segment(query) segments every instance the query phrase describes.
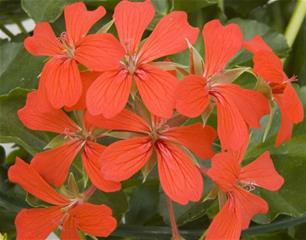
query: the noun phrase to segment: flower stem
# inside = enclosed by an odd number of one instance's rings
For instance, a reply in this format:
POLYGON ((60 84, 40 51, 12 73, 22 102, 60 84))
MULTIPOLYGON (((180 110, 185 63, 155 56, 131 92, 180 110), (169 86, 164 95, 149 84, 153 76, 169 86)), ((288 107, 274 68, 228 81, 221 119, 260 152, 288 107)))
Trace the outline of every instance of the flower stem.
POLYGON ((84 201, 86 201, 93 195, 96 190, 96 187, 93 185, 91 185, 84 193, 84 201))
POLYGON ((306 1, 304 0, 298 0, 294 10, 293 14, 285 31, 285 37, 287 40, 289 46, 292 47, 293 44, 299 31, 304 19, 306 15, 306 1))
POLYGON ((169 214, 170 221, 171 225, 172 235, 172 240, 180 240, 181 238, 181 236, 180 236, 176 222, 175 215, 173 207, 173 204, 169 197, 167 197, 167 206, 169 214))

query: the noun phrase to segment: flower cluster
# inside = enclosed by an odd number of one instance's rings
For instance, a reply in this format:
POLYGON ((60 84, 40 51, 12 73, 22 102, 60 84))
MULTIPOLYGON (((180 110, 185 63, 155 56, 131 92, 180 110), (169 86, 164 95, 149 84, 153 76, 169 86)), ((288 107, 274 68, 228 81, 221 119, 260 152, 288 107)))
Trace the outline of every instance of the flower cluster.
POLYGON ((293 125, 303 120, 304 114, 301 103, 291 83, 295 78, 288 78, 279 59, 260 36, 245 41, 238 25, 234 24, 222 25, 219 20, 213 20, 205 24, 202 32, 205 52, 204 60, 192 45, 196 42, 200 30, 188 24, 186 12, 174 11, 161 18, 149 36, 142 38, 155 13, 151 0, 140 2, 120 1, 115 8, 113 20, 118 37, 104 31, 89 33, 90 28, 105 15, 106 11, 102 6, 93 11, 88 11, 84 3, 75 3, 64 7, 66 30, 57 38, 49 23, 43 22, 36 25, 33 36, 26 38, 24 45, 28 52, 35 56, 49 56, 41 72, 38 89, 29 93, 24 107, 18 111, 19 118, 28 129, 55 133, 61 137, 61 143, 35 155, 29 164, 18 158, 9 171, 9 180, 18 184, 28 192, 52 206, 44 208, 24 209, 16 216, 17 239, 44 239, 56 229, 61 229, 61 239, 80 239, 79 231, 95 236, 107 237, 116 228, 117 222, 108 206, 90 203, 90 197, 96 189, 105 192, 113 192, 121 190, 121 182, 130 178, 141 171, 145 179, 156 164, 162 190, 169 199, 183 205, 201 200, 203 192, 203 175, 210 178, 216 185, 222 199, 219 212, 204 235, 204 239, 239 239, 242 230, 247 228, 254 215, 268 212, 268 204, 261 198, 250 192, 259 187, 276 192, 285 182, 275 169, 268 151, 263 153, 258 159, 246 165, 242 164, 249 140, 250 128, 260 128, 260 118, 270 113, 273 101, 278 104, 281 114, 281 124, 276 141, 276 147, 290 138, 293 125), (254 65, 252 72, 266 89, 245 89, 232 82, 248 68, 225 69, 231 59, 244 48, 252 53, 254 65), (82 192, 76 191, 67 191, 63 185, 69 176, 70 168, 77 156, 81 157, 82 166, 92 185, 82 192), (190 50, 190 66, 184 66, 169 60, 169 56, 186 50, 190 50), (206 121, 216 109, 217 129, 207 125, 206 121), (209 170, 201 167, 201 160, 212 162, 209 170), (110 144, 102 145, 103 140, 110 137, 116 141, 110 144), (218 153, 213 147, 215 141, 220 141, 221 147, 218 153), (203 122, 187 120, 202 116, 203 122))

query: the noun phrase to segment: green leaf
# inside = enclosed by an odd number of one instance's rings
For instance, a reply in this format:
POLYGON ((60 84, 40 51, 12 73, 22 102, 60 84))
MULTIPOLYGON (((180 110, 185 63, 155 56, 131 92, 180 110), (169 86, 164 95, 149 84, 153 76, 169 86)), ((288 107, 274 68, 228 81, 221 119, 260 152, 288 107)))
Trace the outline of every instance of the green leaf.
POLYGON ((28 89, 32 89, 36 87, 38 82, 38 77, 41 71, 43 63, 43 58, 39 57, 33 57, 25 50, 23 46, 23 42, 7 42, 0 45, 0 84, 1 86, 0 91, 0 95, 7 93, 11 90, 18 87, 28 89))
MULTIPOLYGON (((228 23, 235 23, 239 25, 243 34, 245 40, 249 40, 256 35, 260 35, 274 51, 278 56, 283 57, 287 56, 289 49, 287 42, 283 35, 279 33, 274 31, 268 26, 264 24, 254 20, 249 20, 237 18, 229 20, 228 23)), ((245 50, 241 50, 229 63, 230 66, 241 65, 251 62, 252 55, 245 50)))
POLYGON ((173 0, 173 10, 182 10, 188 12, 190 12, 213 5, 217 4, 218 1, 216 0, 187 0, 189 1, 183 0, 173 0))
POLYGON ((49 22, 53 22, 58 18, 59 18, 63 11, 65 5, 70 3, 74 1, 70 0, 46 0, 42 1, 32 0, 22 0, 21 3, 23 10, 32 18, 37 22, 47 21, 49 22))
POLYGON ((31 154, 34 155, 38 151, 43 149, 47 142, 47 136, 41 133, 30 130, 23 126, 23 125, 18 118, 17 113, 16 115, 17 110, 24 106, 27 91, 23 89, 15 89, 7 95, 0 96, 0 142, 4 143, 13 142, 21 146, 31 154))
POLYGON ((129 224, 136 224, 141 225, 145 223, 149 220, 156 214, 158 209, 159 193, 159 183, 157 182, 150 182, 149 184, 147 183, 142 184, 134 190, 134 191, 131 196, 129 203, 129 209, 126 215, 126 222, 129 224))

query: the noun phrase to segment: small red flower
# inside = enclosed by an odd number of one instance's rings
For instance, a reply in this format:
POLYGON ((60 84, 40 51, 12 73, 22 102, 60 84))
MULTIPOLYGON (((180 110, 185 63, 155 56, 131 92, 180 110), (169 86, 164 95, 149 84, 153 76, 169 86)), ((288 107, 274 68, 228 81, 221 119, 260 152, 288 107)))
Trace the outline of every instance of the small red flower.
POLYGON ((98 127, 131 132, 135 135, 128 139, 118 141, 108 146, 102 154, 101 159, 103 163, 101 167, 102 175, 107 179, 114 181, 122 181, 131 177, 148 163, 153 160, 152 156, 156 152, 158 169, 161 184, 166 194, 173 200, 181 204, 186 204, 190 201, 197 201, 200 199, 203 187, 202 178, 200 172, 197 167, 190 158, 187 148, 203 159, 207 159, 213 155, 212 144, 216 136, 215 130, 209 126, 204 127, 199 123, 187 126, 174 127, 175 119, 167 120, 152 116, 148 122, 134 113, 124 110, 116 117, 109 120, 101 116, 93 116, 87 113, 86 117, 89 122, 98 127))
POLYGON ((18 111, 19 118, 23 123, 24 125, 33 130, 47 131, 57 133, 67 138, 67 141, 61 145, 53 149, 38 153, 34 157, 31 162, 31 166, 45 179, 50 183, 58 187, 63 184, 68 174, 71 163, 76 158, 77 154, 81 153, 82 161, 84 168, 93 184, 98 188, 107 192, 112 191, 116 191, 120 189, 120 183, 106 180, 101 176, 100 171, 101 163, 97 160, 106 147, 95 142, 97 135, 96 129, 83 119, 82 126, 79 126, 73 121, 61 110, 52 109, 51 111, 45 112, 41 112, 37 107, 39 99, 36 91, 35 91, 28 94, 26 104, 23 108, 18 111))
POLYGON ((207 232, 206 240, 219 239, 238 240, 242 229, 246 229, 254 215, 261 213, 267 213, 268 209, 268 204, 261 198, 249 192, 256 187, 261 187, 271 191, 277 191, 283 185, 284 181, 282 177, 275 170, 273 163, 268 152, 266 152, 253 162, 244 167, 240 167, 240 161, 241 157, 231 152, 223 152, 215 155, 212 159, 212 166, 207 173, 214 182, 218 185, 221 190, 226 193, 227 201, 220 211, 213 220, 207 232))
POLYGON ((102 6, 93 11, 87 11, 85 4, 80 2, 65 6, 64 11, 67 32, 64 33, 57 39, 49 23, 45 22, 39 23, 35 27, 33 36, 25 39, 24 46, 32 55, 39 56, 50 56, 50 58, 43 68, 39 85, 40 104, 41 108, 45 110, 51 104, 52 107, 58 109, 64 106, 70 107, 76 104, 82 93, 82 84, 77 64, 81 64, 94 71, 101 71, 114 69, 119 66, 119 62, 112 60, 115 58, 121 58, 123 55, 121 45, 116 43, 115 38, 110 34, 94 34, 86 35, 91 27, 101 18, 105 15, 105 10, 102 6))
MULTIPOLYGON (((145 30, 154 17, 154 7, 149 0, 144 2, 136 2, 122 1, 115 7, 114 14, 114 20, 121 44, 124 49, 123 56, 116 59, 120 65, 116 69, 103 73, 91 86, 88 91, 87 98, 87 107, 89 112, 93 115, 103 114, 105 118, 112 118, 123 110, 128 100, 131 90, 135 90, 135 86, 133 86, 133 80, 135 80, 138 91, 144 103, 151 113, 158 116, 167 118, 171 117, 175 102, 174 97, 174 91, 178 81, 173 75, 150 64, 153 60, 182 51, 187 48, 186 38, 194 44, 199 30, 190 26, 187 21, 187 16, 185 12, 174 11, 161 19, 149 37, 141 45, 140 41, 145 30)), ((113 41, 113 49, 119 44, 117 41, 113 41)))
POLYGON ((17 235, 17 240, 23 240, 27 239, 36 240, 45 240, 51 232, 55 231, 58 227, 62 226, 61 239, 66 240, 76 239, 81 239, 78 232, 80 230, 92 235, 97 236, 106 237, 112 233, 116 227, 117 223, 115 218, 112 217, 112 211, 107 205, 96 205, 89 203, 85 203, 83 199, 81 198, 70 199, 58 193, 38 174, 32 166, 17 158, 15 164, 8 170, 8 176, 10 181, 18 184, 24 189, 36 197, 54 206, 51 206, 46 208, 22 209, 18 214, 15 220, 17 235))
POLYGON ((255 36, 254 38, 244 43, 244 47, 254 54, 253 60, 254 62, 254 73, 256 74, 269 84, 274 98, 278 105, 281 113, 281 124, 280 129, 277 136, 275 145, 278 146, 285 141, 291 139, 293 125, 298 123, 302 121, 304 117, 304 113, 303 106, 299 98, 291 84, 291 81, 295 80, 295 77, 289 78, 283 70, 283 65, 281 61, 275 54, 272 50, 264 41, 260 36, 255 36))
POLYGON ((203 76, 190 75, 186 77, 179 83, 176 98, 176 109, 181 113, 189 117, 194 117, 198 116, 204 112, 210 104, 215 103, 217 108, 218 133, 222 146, 226 149, 230 149, 237 150, 247 142, 249 137, 249 127, 257 128, 261 126, 259 122, 260 118, 270 112, 268 102, 263 95, 255 91, 240 88, 238 85, 213 81, 215 76, 223 71, 226 65, 233 56, 241 49, 243 37, 238 25, 234 24, 230 24, 225 27, 220 24, 219 20, 214 20, 207 23, 203 29, 203 35, 205 47, 205 52, 204 71, 203 76))

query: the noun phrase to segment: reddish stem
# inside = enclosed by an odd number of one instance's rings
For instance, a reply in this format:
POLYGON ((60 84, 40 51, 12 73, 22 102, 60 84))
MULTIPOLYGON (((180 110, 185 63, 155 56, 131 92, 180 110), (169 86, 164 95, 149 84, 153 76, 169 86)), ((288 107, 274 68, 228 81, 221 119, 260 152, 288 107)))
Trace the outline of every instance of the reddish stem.
POLYGON ((84 201, 86 201, 93 195, 96 190, 96 187, 93 185, 91 185, 84 193, 84 201))
POLYGON ((171 225, 172 233, 172 240, 179 240, 181 239, 176 222, 175 215, 173 207, 173 204, 171 200, 167 196, 167 206, 169 214, 170 221, 171 225))

